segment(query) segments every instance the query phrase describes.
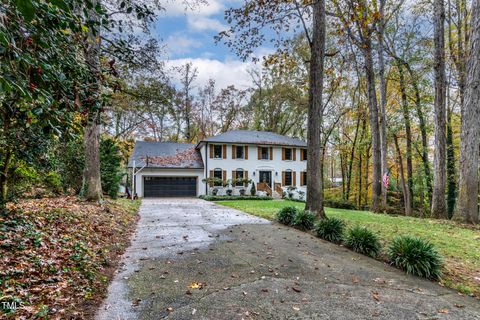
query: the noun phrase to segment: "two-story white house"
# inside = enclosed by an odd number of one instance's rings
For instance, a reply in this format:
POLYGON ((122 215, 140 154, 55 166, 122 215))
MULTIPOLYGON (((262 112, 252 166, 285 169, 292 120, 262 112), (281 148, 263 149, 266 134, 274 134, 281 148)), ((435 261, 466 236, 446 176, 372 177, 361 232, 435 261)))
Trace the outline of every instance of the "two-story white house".
POLYGON ((210 194, 214 191, 221 195, 230 190, 234 195, 238 195, 242 189, 246 194, 250 194, 251 183, 255 183, 257 193, 278 196, 289 187, 294 187, 298 190, 306 192, 306 167, 307 161, 306 142, 299 139, 285 136, 270 132, 239 130, 235 130, 202 140, 195 145, 191 144, 164 142, 137 142, 129 162, 129 168, 134 168, 135 172, 134 185, 134 193, 141 197, 155 197, 196 196, 210 194), (230 182, 243 179, 244 183, 232 183, 230 182), (218 179, 209 179, 217 182, 204 180, 209 177, 218 179), (249 183, 245 183, 248 178, 249 183))

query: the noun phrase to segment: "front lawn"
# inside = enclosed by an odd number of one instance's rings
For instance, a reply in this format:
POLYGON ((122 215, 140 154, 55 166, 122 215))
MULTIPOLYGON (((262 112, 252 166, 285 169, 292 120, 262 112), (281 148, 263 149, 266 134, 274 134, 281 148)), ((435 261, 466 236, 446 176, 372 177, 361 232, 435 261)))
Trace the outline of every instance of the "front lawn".
MULTIPOLYGON (((348 225, 359 225, 367 227, 378 233, 384 245, 390 242, 395 236, 409 234, 431 241, 445 258, 446 269, 442 280, 442 284, 468 294, 473 294, 480 298, 480 228, 463 226, 449 221, 435 220, 386 215, 363 211, 326 208, 326 216, 344 219, 348 225)), ((244 200, 240 201, 222 201, 217 203, 238 209, 251 214, 272 220, 279 209, 286 206, 295 206, 300 209, 304 209, 304 203, 282 200, 267 201, 244 200)))

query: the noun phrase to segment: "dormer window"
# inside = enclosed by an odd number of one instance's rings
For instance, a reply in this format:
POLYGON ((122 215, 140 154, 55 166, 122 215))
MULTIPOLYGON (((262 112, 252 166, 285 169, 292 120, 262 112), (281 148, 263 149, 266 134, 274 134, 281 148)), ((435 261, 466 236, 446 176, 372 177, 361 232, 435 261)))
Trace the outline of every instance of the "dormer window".
POLYGON ((222 158, 222 145, 214 145, 213 148, 214 158, 218 159, 222 158))

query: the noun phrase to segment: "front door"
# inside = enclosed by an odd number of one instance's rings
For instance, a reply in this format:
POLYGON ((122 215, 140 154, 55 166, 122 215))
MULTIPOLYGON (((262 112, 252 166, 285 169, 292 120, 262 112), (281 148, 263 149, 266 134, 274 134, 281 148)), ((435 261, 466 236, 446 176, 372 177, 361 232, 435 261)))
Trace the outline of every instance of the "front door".
POLYGON ((272 188, 272 172, 270 171, 259 171, 259 181, 260 183, 264 182, 267 183, 270 188, 272 188))

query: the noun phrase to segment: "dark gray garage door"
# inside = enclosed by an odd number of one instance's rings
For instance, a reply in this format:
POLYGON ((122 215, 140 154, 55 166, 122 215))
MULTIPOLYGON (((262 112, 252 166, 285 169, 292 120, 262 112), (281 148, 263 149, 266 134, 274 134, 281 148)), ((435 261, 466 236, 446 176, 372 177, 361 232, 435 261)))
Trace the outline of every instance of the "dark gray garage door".
POLYGON ((144 197, 183 197, 196 196, 196 177, 144 177, 144 197))

